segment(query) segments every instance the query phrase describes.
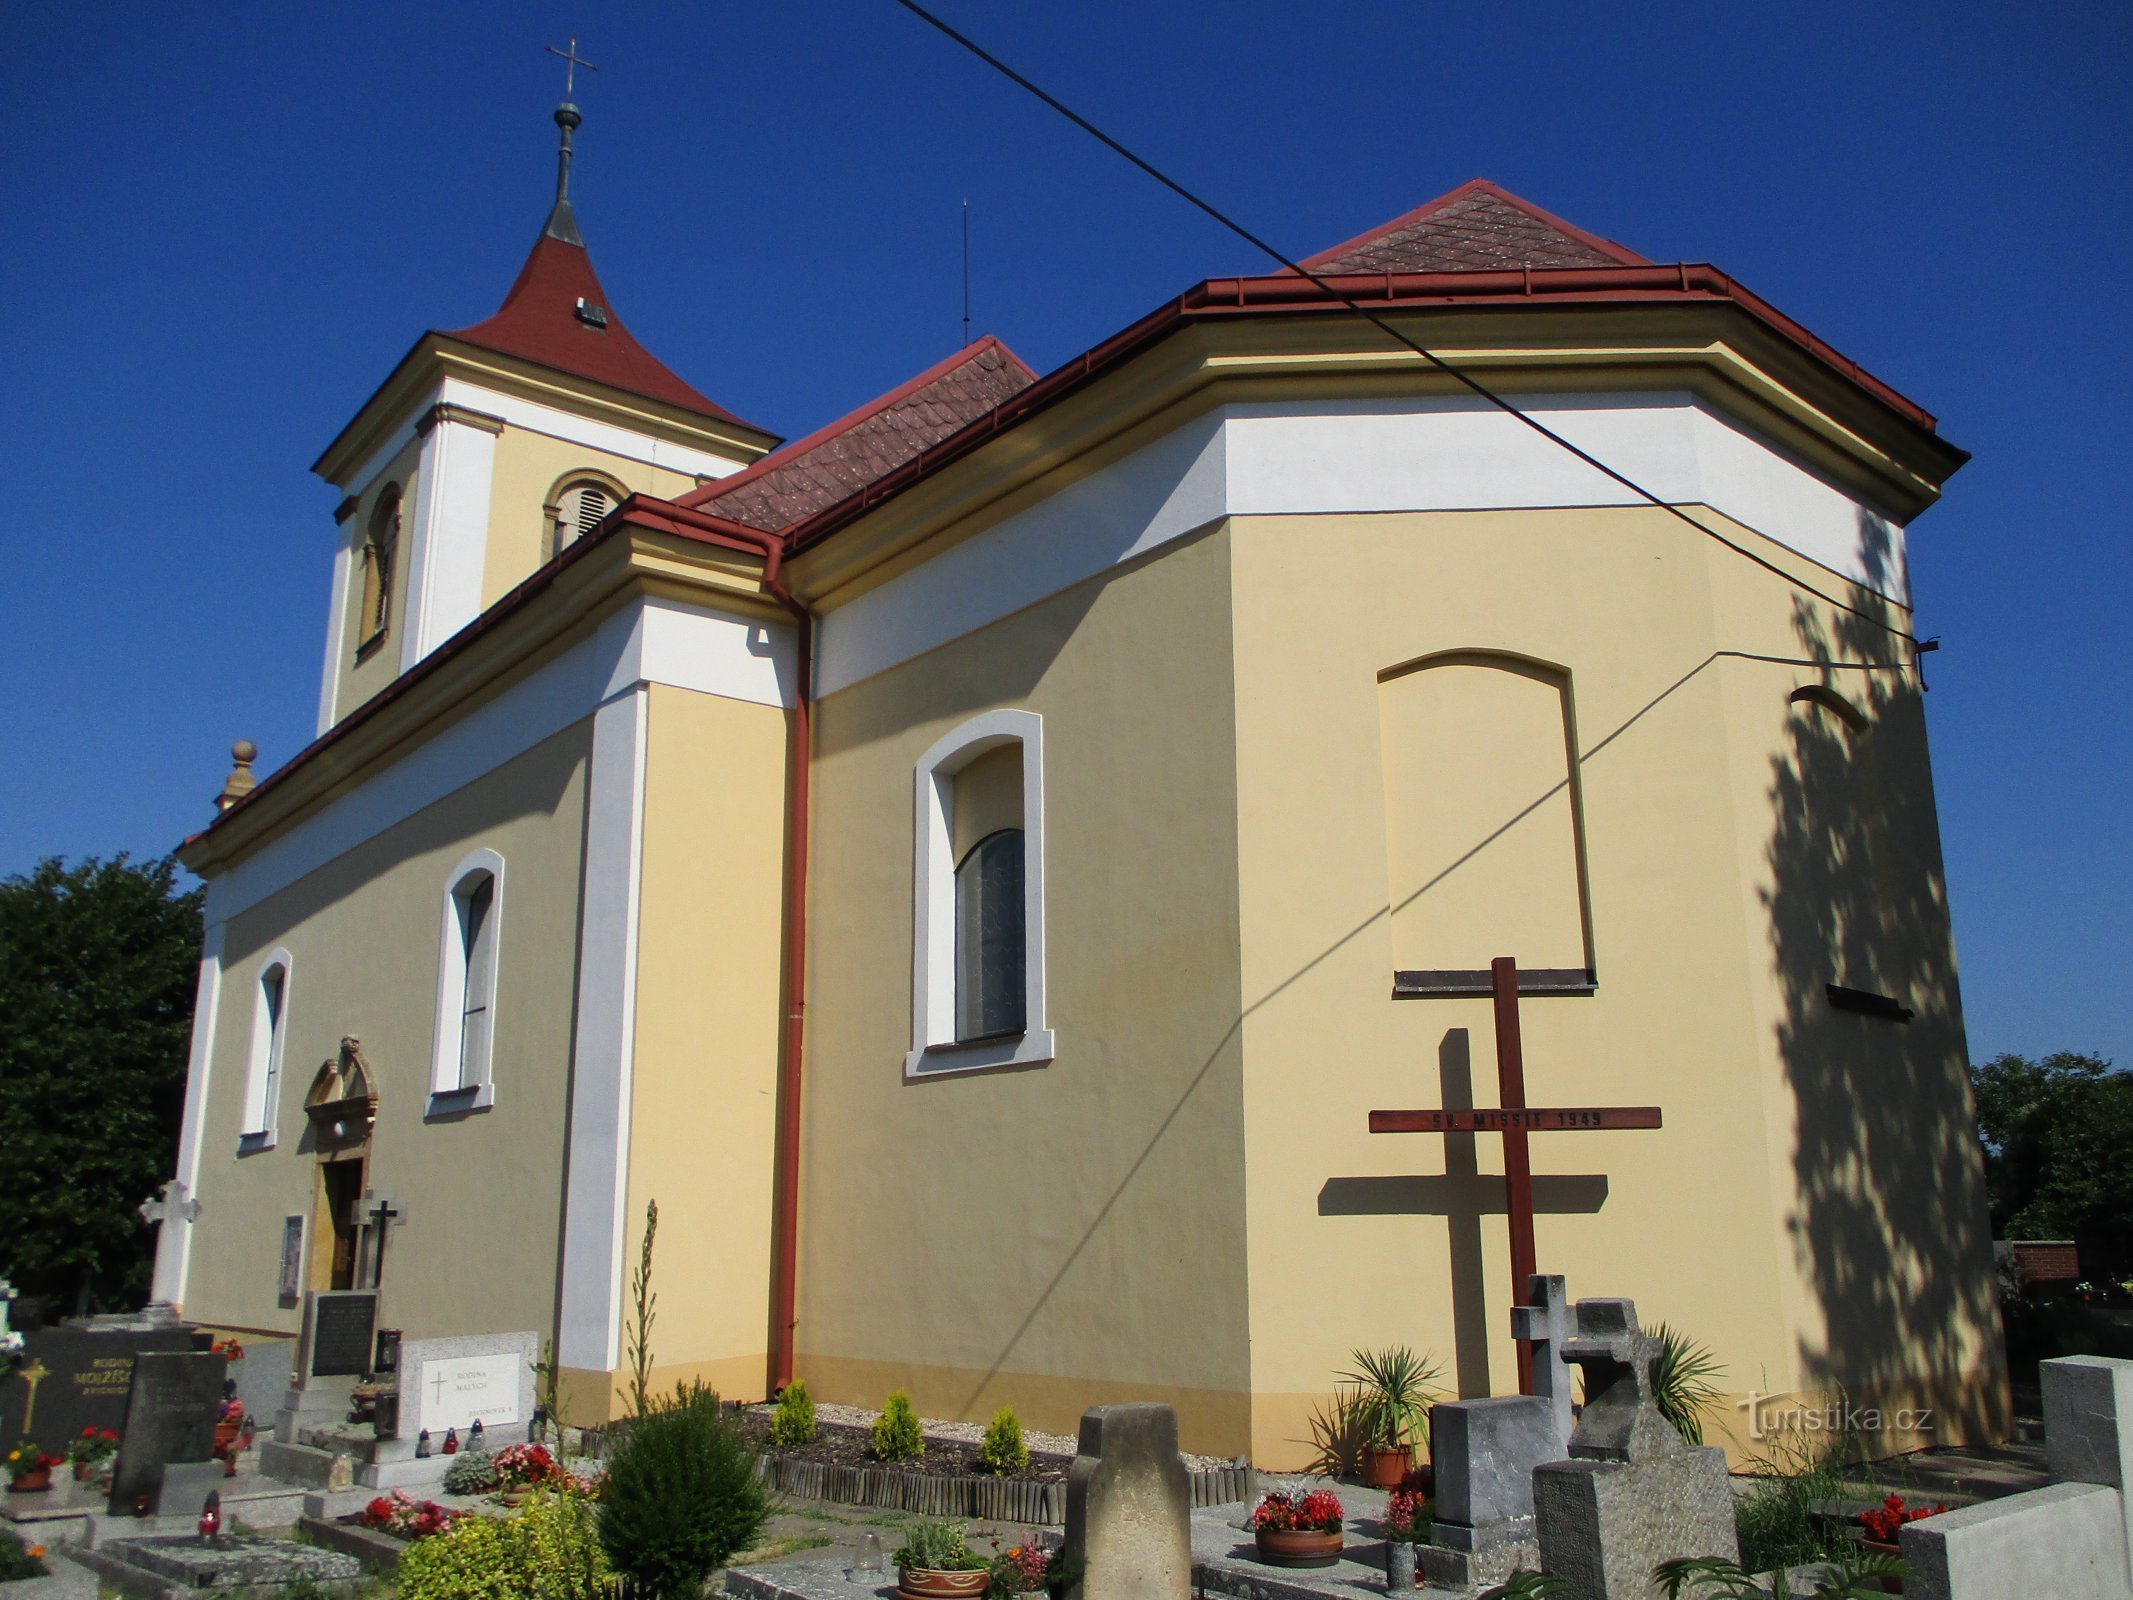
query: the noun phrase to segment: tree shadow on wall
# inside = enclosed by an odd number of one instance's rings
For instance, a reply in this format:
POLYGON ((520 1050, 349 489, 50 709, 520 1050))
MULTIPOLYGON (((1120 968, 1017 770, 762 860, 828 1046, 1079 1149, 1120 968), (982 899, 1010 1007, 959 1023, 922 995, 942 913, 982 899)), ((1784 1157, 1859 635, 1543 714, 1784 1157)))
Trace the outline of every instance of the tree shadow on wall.
POLYGON ((1893 543, 1880 519, 1861 515, 1861 541, 1870 587, 1851 590, 1855 613, 1799 596, 1792 621, 1805 656, 1822 664, 1818 685, 1795 694, 1769 788, 1774 813, 1765 893, 1782 1008, 1777 1027, 1781 1061, 1795 1099, 1797 1210, 1790 1223, 1799 1267, 1827 1317, 1819 1342, 1811 1324, 1801 1333, 1801 1366, 1808 1385, 1842 1389, 1859 1405, 1931 1403, 1942 1440, 2004 1428, 2004 1377, 1978 1378, 2001 1367, 2000 1337, 1992 1290, 1990 1241, 1919 688, 1901 615, 1877 594, 1889 574, 1893 543), (1829 986, 1893 1000, 1914 1013, 1910 1021, 1846 1007, 1829 986))

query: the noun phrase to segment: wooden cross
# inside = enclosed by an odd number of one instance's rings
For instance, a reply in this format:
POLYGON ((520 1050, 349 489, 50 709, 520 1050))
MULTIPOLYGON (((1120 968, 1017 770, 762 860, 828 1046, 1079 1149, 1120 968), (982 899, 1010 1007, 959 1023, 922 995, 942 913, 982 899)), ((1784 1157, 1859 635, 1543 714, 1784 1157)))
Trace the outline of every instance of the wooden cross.
POLYGON ((581 65, 592 71, 600 70, 596 65, 576 55, 576 37, 570 38, 568 51, 559 51, 551 46, 543 47, 546 51, 566 60, 566 101, 572 100, 574 93, 574 69, 581 65))
MULTIPOLYGON (((1519 1021, 1517 965, 1512 957, 1497 957, 1490 965, 1501 1107, 1483 1110, 1373 1110, 1367 1122, 1371 1133, 1420 1133, 1491 1132, 1503 1136, 1513 1293, 1526 1292, 1536 1272, 1533 1180, 1528 1139, 1533 1132, 1656 1129, 1663 1126, 1660 1107, 1529 1108, 1526 1103, 1519 1021)), ((1521 1393, 1536 1393, 1531 1333, 1514 1325, 1521 1393)))

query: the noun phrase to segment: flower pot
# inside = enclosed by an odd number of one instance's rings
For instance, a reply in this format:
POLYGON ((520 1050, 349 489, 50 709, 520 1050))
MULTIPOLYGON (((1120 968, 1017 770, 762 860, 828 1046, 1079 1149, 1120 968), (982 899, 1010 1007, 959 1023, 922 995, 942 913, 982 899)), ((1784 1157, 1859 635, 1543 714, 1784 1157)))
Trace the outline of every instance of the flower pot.
POLYGON ((1386 1545, 1387 1593, 1396 1593, 1414 1588, 1417 1581, 1417 1557, 1414 1544, 1403 1540, 1389 1541, 1386 1545))
MULTIPOLYGON (((1861 1543, 1868 1552, 1894 1557, 1901 1557, 1900 1546, 1894 1542, 1885 1542, 1862 1536, 1861 1543)), ((1878 1579, 1884 1593, 1903 1594, 1905 1590, 1903 1577, 1878 1579)))
POLYGON ((226 1453, 237 1438, 242 1428, 243 1418, 239 1417, 231 1420, 219 1421, 215 1424, 212 1449, 214 1454, 219 1455, 226 1453))
POLYGON ((42 1467, 32 1471, 13 1476, 8 1484, 8 1493, 25 1493, 47 1491, 52 1487, 52 1473, 50 1467, 42 1467))
POLYGON ((1393 1446, 1365 1446, 1360 1454, 1363 1480, 1371 1487, 1387 1489, 1397 1488, 1414 1466, 1414 1451, 1411 1445, 1393 1446))
POLYGON ((1334 1565, 1339 1559, 1344 1543, 1344 1533, 1313 1530, 1279 1530, 1259 1529, 1254 1534, 1258 1559, 1266 1564, 1288 1567, 1322 1567, 1334 1565))
POLYGON ((508 1508, 516 1508, 522 1505, 528 1496, 528 1491, 522 1487, 500 1490, 496 1497, 499 1502, 508 1508))
POLYGON ((898 1591, 907 1600, 977 1600, 986 1593, 990 1578, 988 1569, 964 1570, 945 1570, 908 1567, 901 1570, 898 1591))
POLYGON ((87 1482, 92 1474, 93 1464, 86 1461, 77 1461, 72 1464, 72 1474, 75 1482, 87 1482))

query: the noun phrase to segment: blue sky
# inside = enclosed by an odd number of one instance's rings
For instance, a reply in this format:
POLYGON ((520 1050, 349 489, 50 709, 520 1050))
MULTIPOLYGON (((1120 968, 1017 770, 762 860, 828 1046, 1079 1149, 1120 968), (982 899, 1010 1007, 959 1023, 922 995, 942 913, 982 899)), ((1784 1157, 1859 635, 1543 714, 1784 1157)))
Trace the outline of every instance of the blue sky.
MULTIPOLYGON (((0 536, 0 710, 13 778, 0 792, 0 873, 52 854, 161 853, 206 819, 239 734, 276 766, 309 738, 315 708, 335 494, 306 467, 424 327, 471 323, 496 306, 545 215, 561 65, 540 50, 575 31, 601 71, 582 80, 578 212, 607 289, 636 334, 682 375, 737 413, 795 437, 939 358, 960 340, 959 200, 974 210, 974 320, 1045 371, 1202 277, 1261 266, 1251 252, 883 0, 800 0, 772 7, 600 3, 66 6, 29 0, 0 12, 0 57, 8 61, 0 458, 13 509, 0 536)), ((1364 0, 1337 7, 1100 0, 1046 7, 940 0, 946 14, 1274 241, 1301 254, 1480 174, 1656 259, 1712 260, 1927 407, 1976 459, 1913 530, 1919 633, 1942 636, 1928 705, 1972 1053, 2092 1049, 2133 1065, 2133 870, 2125 499, 2133 273, 2133 9, 2117 3, 1461 7, 1364 0)))

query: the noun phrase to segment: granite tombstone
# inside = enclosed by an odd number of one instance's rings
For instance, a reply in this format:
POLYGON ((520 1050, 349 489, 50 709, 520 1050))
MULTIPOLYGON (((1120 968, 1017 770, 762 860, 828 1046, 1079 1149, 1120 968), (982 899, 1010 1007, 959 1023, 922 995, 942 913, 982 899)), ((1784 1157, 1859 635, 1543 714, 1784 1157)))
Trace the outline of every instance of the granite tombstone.
POLYGON ((59 1327, 25 1332, 19 1362, 10 1370, 0 1370, 0 1439, 12 1443, 28 1437, 56 1454, 87 1429, 122 1431, 136 1358, 147 1351, 188 1351, 204 1347, 207 1338, 183 1327, 144 1331, 109 1331, 59 1327))
POLYGON ((113 1514, 131 1513, 140 1494, 159 1501, 171 1467, 211 1465, 215 1427, 223 1397, 227 1363, 221 1353, 150 1351, 138 1356, 134 1365, 110 1501, 113 1514))

